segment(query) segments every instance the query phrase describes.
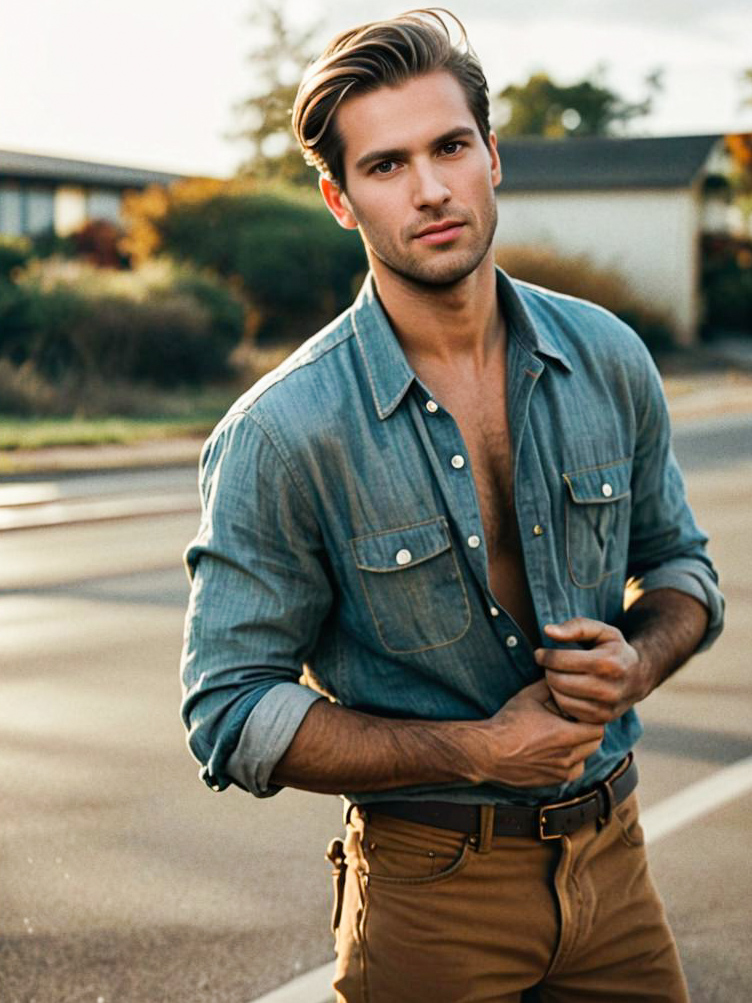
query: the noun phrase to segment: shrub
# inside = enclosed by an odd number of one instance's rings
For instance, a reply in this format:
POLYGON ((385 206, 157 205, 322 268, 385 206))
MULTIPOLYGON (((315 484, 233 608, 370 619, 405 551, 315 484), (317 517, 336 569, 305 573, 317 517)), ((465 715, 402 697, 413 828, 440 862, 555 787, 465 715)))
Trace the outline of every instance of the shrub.
POLYGON ((263 341, 286 339, 301 341, 351 302, 356 284, 367 264, 359 237, 336 226, 317 193, 276 187, 249 187, 248 182, 228 182, 225 187, 183 188, 175 185, 160 201, 151 193, 139 202, 131 200, 128 208, 133 225, 143 234, 144 223, 138 221, 138 206, 148 215, 160 247, 174 258, 209 267, 223 277, 240 282, 252 307, 253 332, 263 341))
MULTIPOLYGON (((177 267, 167 261, 154 262, 135 272, 100 269, 77 262, 33 262, 20 277, 6 303, 0 353, 18 367, 30 362, 42 378, 59 382, 75 376, 81 383, 91 379, 147 381, 161 386, 196 385, 229 375, 229 355, 243 334, 244 306, 234 293, 218 285, 217 281, 185 266, 177 267)), ((0 297, 0 319, 3 319, 3 301, 0 297)))
POLYGON ((550 248, 523 246, 498 247, 496 254, 497 263, 516 278, 566 294, 591 301, 611 311, 636 331, 653 354, 670 351, 675 344, 675 336, 670 320, 661 313, 648 307, 635 296, 626 280, 616 272, 594 266, 586 256, 565 256, 550 248))
POLYGON ((28 238, 0 234, 0 280, 10 278, 13 271, 26 264, 32 254, 32 244, 28 238))

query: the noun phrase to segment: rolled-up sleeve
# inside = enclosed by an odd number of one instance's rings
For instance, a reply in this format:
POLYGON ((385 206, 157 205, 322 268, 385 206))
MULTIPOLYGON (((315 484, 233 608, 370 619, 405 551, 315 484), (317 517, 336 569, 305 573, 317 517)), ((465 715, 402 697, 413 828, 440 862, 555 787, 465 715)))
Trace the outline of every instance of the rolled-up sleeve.
POLYGON ((200 476, 202 515, 199 532, 186 551, 185 560, 192 587, 186 618, 181 670, 183 688, 182 717, 187 728, 189 747, 201 765, 200 776, 213 789, 222 790, 234 781, 258 796, 271 796, 280 789, 269 783, 270 775, 287 748, 309 707, 322 696, 299 682, 303 664, 310 657, 331 605, 331 587, 319 527, 289 455, 252 414, 244 411, 229 415, 212 434, 202 453, 200 476))
POLYGON ((705 605, 709 615, 708 628, 698 651, 709 647, 722 631, 725 601, 718 587, 718 577, 706 549, 708 538, 698 527, 688 503, 684 481, 672 449, 669 417, 659 375, 652 361, 645 353, 637 416, 638 430, 632 478, 632 511, 628 574, 642 593, 668 587, 686 593, 705 605))

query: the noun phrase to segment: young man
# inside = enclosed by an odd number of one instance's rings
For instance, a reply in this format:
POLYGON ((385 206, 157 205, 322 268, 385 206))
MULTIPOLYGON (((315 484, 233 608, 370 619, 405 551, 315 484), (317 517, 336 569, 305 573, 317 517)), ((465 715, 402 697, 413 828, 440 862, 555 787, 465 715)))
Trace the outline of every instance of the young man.
POLYGON ((218 790, 233 782, 263 798, 286 786, 347 795, 347 839, 329 847, 339 875, 335 914, 338 1000, 377 1003, 485 1003, 535 998, 545 1001, 683 1001, 687 996, 673 941, 647 869, 635 798, 636 770, 629 750, 641 733, 634 706, 721 629, 722 600, 674 460, 659 376, 636 335, 603 309, 514 281, 494 267, 495 193, 501 174, 483 74, 468 46, 454 48, 439 12, 419 11, 345 33, 308 69, 293 110, 293 126, 310 162, 320 168, 322 196, 340 226, 359 229, 372 269, 354 306, 239 400, 210 437, 202 458, 203 519, 186 557, 193 581, 184 655, 184 716, 205 781, 218 790), (625 613, 623 596, 629 578, 642 594, 625 613), (303 663, 319 687, 300 684, 303 663))

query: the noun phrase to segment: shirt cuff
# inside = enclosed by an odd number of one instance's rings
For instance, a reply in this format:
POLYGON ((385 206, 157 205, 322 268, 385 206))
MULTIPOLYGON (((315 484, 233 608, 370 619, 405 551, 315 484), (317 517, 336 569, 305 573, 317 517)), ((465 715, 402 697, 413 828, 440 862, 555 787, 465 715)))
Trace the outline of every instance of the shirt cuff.
POLYGON ((697 600, 707 608, 709 615, 707 630, 696 652, 702 651, 710 647, 721 633, 723 627, 725 600, 712 577, 694 568, 675 566, 663 566, 647 572, 638 582, 641 592, 647 592, 664 588, 671 588, 689 595, 697 600))
POLYGON ((246 721, 235 749, 226 764, 226 772, 238 783, 257 797, 269 797, 279 792, 283 787, 268 782, 277 763, 283 756, 311 705, 324 696, 301 684, 289 682, 275 684, 256 705, 246 721))

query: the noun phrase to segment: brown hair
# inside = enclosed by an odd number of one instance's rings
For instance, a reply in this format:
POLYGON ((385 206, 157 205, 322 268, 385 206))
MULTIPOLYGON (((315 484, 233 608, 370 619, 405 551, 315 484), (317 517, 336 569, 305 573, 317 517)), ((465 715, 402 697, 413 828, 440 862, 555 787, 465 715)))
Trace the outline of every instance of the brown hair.
POLYGON ((484 142, 488 145, 490 131, 488 85, 479 61, 469 44, 464 26, 452 13, 440 7, 409 11, 392 19, 374 22, 346 31, 335 37, 320 57, 309 66, 300 84, 292 110, 292 126, 306 161, 344 189, 344 154, 343 143, 336 126, 335 114, 341 102, 348 96, 370 92, 382 86, 398 86, 411 78, 439 70, 450 72, 461 86, 484 142), (446 14, 456 22, 461 32, 461 47, 454 45, 442 14, 446 14))

